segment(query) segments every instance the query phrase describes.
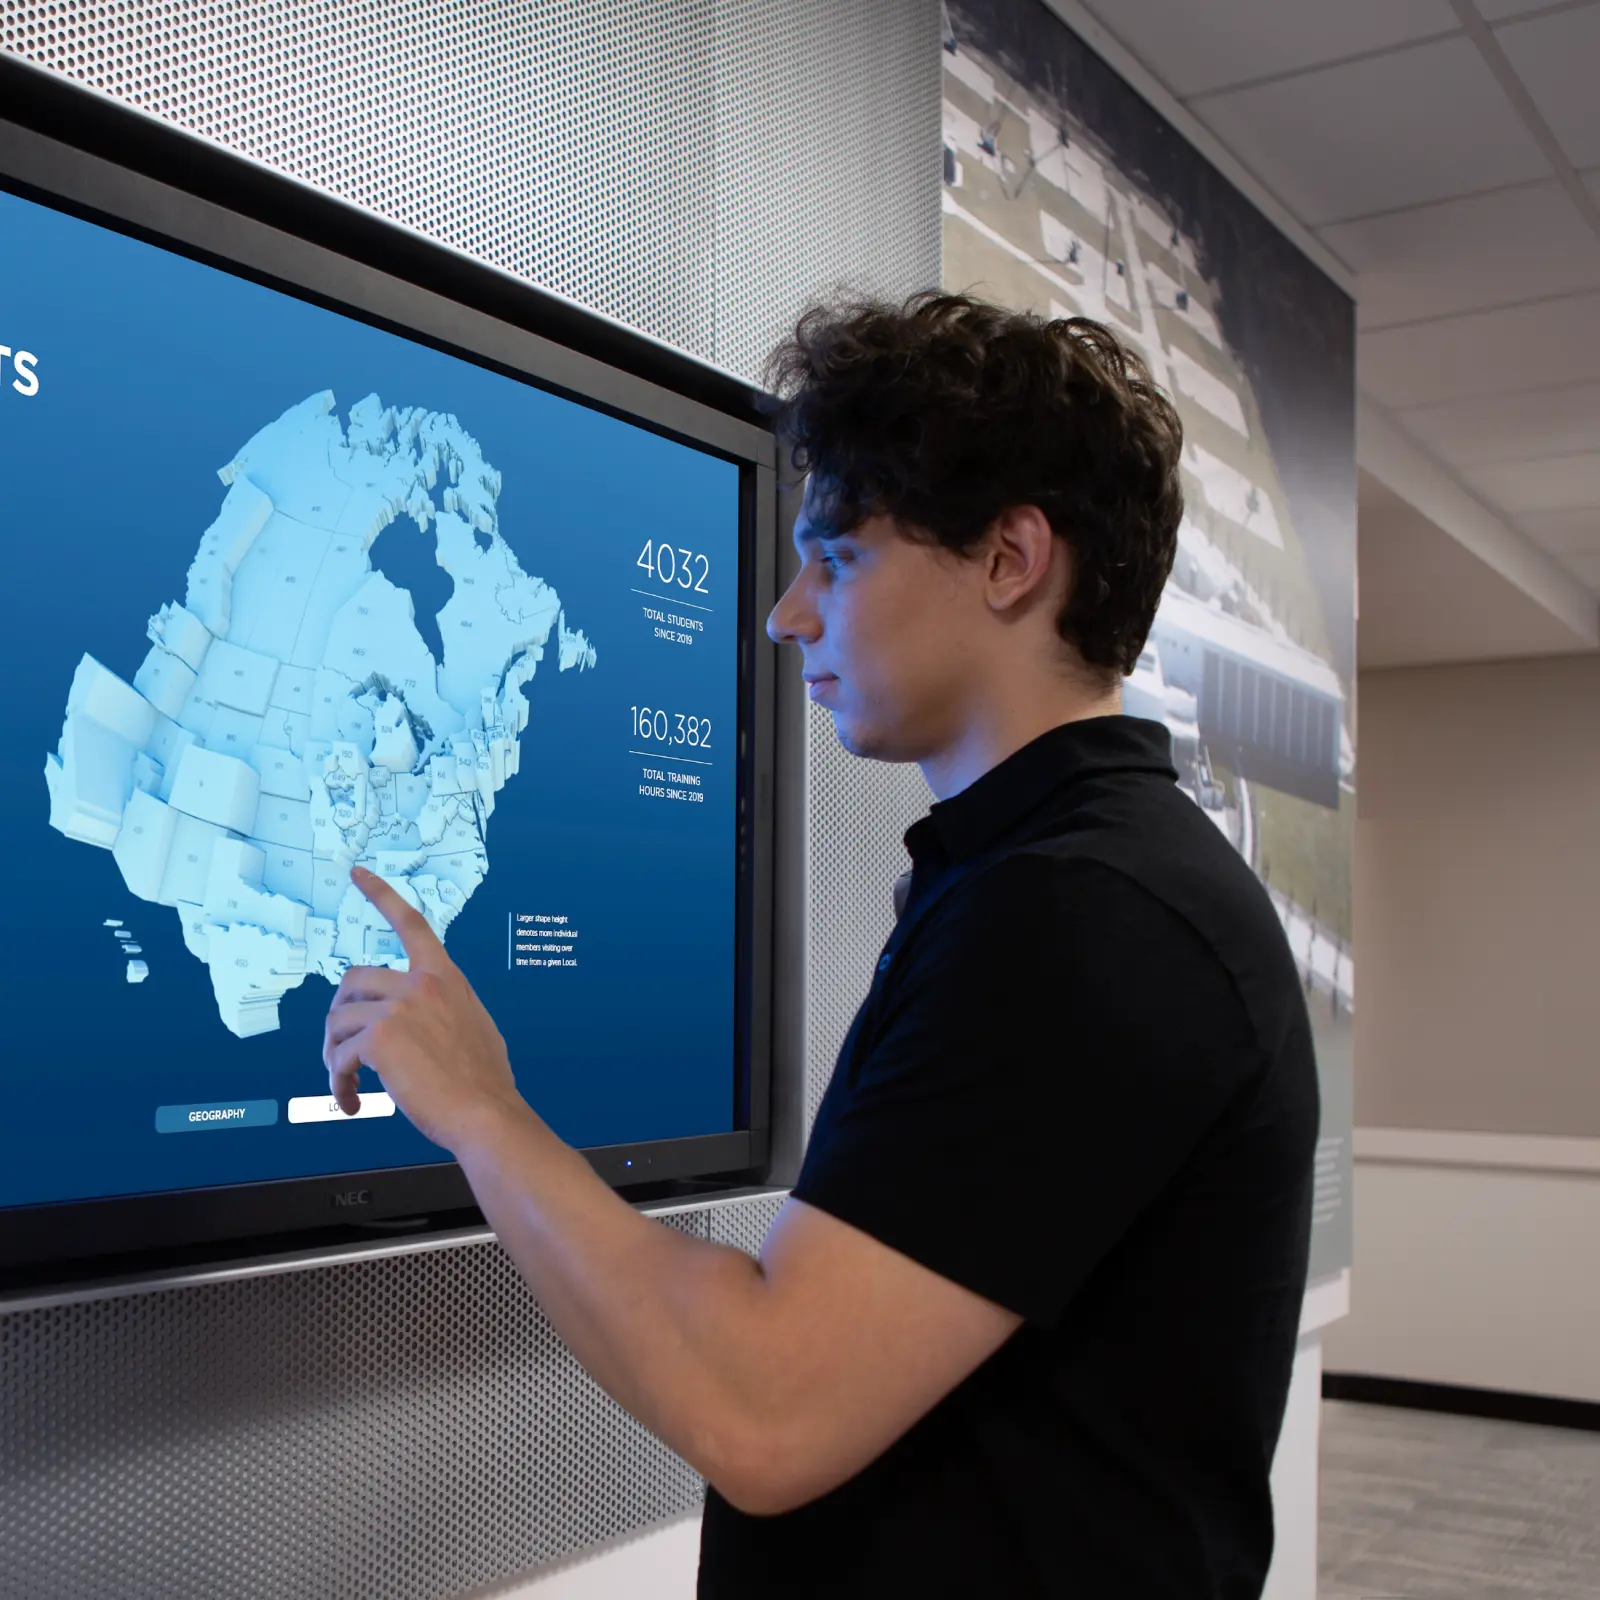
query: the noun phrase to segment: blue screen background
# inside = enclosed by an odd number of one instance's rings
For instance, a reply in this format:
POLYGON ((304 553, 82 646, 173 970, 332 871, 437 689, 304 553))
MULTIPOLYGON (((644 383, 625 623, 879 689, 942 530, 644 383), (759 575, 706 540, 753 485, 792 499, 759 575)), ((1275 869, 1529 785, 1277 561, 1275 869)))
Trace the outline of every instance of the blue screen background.
MULTIPOLYGON (((129 682, 147 650, 146 619, 166 601, 183 602, 186 570, 225 493, 215 470, 292 404, 330 388, 341 420, 363 396, 455 414, 503 477, 499 527, 526 571, 548 581, 599 654, 594 670, 556 673, 554 638, 526 692, 531 712, 518 774, 500 791, 488 831, 489 874, 449 931, 447 945, 503 1029, 523 1093, 562 1138, 584 1147, 729 1131, 734 1117, 735 843, 739 470, 736 465, 436 350, 13 195, 0 192, 0 343, 36 354, 40 392, 24 398, 0 366, 0 709, 0 809, 5 915, 0 924, 0 977, 7 1013, 0 1049, 0 1206, 417 1164, 447 1158, 400 1117, 161 1135, 154 1130, 157 1106, 325 1093, 320 1030, 333 989, 315 974, 283 998, 279 1031, 240 1041, 221 1025, 206 967, 184 948, 176 912, 131 895, 109 853, 49 828, 44 760, 57 747, 73 670, 86 651, 129 682), (712 719, 714 764, 703 769, 704 804, 644 798, 629 708, 642 703, 712 719), (647 538, 705 553, 710 563, 705 630, 689 647, 656 639, 637 589, 668 591, 635 564, 647 538), (565 913, 579 932, 580 966, 559 972, 507 970, 507 917, 509 912, 565 913), (124 918, 142 947, 150 978, 129 985, 106 917, 124 918)), ((412 592, 425 638, 450 581, 432 561, 432 539, 401 517, 372 545, 371 563, 412 592)))

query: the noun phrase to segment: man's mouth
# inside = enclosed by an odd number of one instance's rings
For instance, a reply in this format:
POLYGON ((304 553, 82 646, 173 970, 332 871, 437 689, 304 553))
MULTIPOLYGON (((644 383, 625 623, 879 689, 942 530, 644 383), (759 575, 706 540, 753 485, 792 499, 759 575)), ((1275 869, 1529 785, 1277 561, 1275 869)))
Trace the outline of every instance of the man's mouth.
POLYGON ((839 681, 834 674, 807 670, 802 675, 807 687, 809 697, 813 700, 818 700, 825 694, 830 686, 839 681))

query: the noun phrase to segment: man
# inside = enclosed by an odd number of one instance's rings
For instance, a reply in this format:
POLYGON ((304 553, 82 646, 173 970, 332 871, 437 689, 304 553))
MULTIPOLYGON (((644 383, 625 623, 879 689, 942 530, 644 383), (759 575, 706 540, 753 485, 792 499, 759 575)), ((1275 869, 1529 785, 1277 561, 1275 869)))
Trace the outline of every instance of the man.
POLYGON ((411 971, 352 970, 330 1009, 325 1051, 335 1095, 351 1109, 360 1065, 371 1066, 418 1127, 458 1157, 500 1238, 577 1357, 617 1399, 709 1479, 699 1592, 706 1597, 1068 1595, 1090 1600, 1240 1600, 1260 1594, 1273 1543, 1268 1476, 1287 1391, 1306 1269, 1317 1100, 1309 1028, 1295 968, 1265 893, 1221 835, 1176 786, 1165 727, 1120 716, 1120 679, 1136 664, 1176 551, 1181 426, 1138 358, 1098 324, 1018 316, 958 296, 920 295, 902 308, 871 304, 810 312, 774 361, 783 433, 810 482, 795 534, 802 567, 767 623, 773 638, 799 646, 806 682, 854 754, 920 764, 938 803, 906 836, 914 868, 905 907, 839 1060, 797 1184, 756 1260, 653 1224, 619 1200, 519 1097, 497 1028, 417 913, 370 874, 357 880, 406 941, 411 971))

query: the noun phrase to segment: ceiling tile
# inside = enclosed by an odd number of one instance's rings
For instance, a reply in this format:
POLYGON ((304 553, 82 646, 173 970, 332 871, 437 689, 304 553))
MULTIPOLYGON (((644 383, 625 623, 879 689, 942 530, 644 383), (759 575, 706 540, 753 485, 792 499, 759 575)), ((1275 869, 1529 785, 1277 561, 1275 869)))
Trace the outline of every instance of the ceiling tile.
POLYGON ((1197 102, 1195 112, 1304 222, 1322 224, 1548 176, 1549 169, 1539 149, 1470 41, 1456 38, 1197 102))
POLYGON ((1513 393, 1497 392, 1466 400, 1408 410, 1401 415, 1405 429, 1443 459, 1462 470, 1470 466, 1577 453, 1591 449, 1600 438, 1600 386, 1599 382, 1513 393))
POLYGON ((1532 19, 1497 30, 1496 37, 1571 161, 1580 167, 1600 163, 1600 92, 1597 88, 1597 70, 1600 66, 1600 5, 1532 19))
POLYGON ((1454 31, 1459 25, 1447 0, 1339 0, 1338 4, 1286 5, 1280 0, 1209 0, 1203 7, 1184 0, 1090 0, 1089 9, 1148 67, 1181 97, 1407 42, 1433 34, 1454 31))
POLYGON ((1589 509, 1600 515, 1600 450, 1582 454, 1562 456, 1533 461, 1487 464, 1469 469, 1463 474, 1470 486, 1500 509, 1513 515, 1524 512, 1589 509))
POLYGON ((1600 553, 1600 510, 1589 508, 1570 508, 1559 510, 1521 513, 1515 520, 1518 526, 1547 551, 1563 555, 1578 551, 1600 553))
POLYGON ((1381 403, 1395 409, 1504 392, 1600 380, 1600 294, 1592 293, 1359 335, 1358 371, 1362 387, 1381 403))
POLYGON ((1375 327, 1600 286, 1600 242, 1558 183, 1551 181, 1460 199, 1322 229, 1322 236, 1334 252, 1356 272, 1359 326, 1375 327))

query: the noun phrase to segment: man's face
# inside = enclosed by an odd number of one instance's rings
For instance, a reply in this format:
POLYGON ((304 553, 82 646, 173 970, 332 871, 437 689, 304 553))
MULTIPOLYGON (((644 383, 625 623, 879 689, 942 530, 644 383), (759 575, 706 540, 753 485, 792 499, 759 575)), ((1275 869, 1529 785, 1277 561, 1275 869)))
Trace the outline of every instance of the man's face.
POLYGON ((840 740, 852 754, 890 761, 917 761, 945 747, 961 724, 971 692, 979 643, 991 620, 983 589, 983 564, 906 538, 887 516, 872 517, 850 533, 836 536, 809 516, 813 503, 809 493, 794 530, 802 568, 767 620, 771 639, 800 646, 810 697, 831 711, 840 740))

